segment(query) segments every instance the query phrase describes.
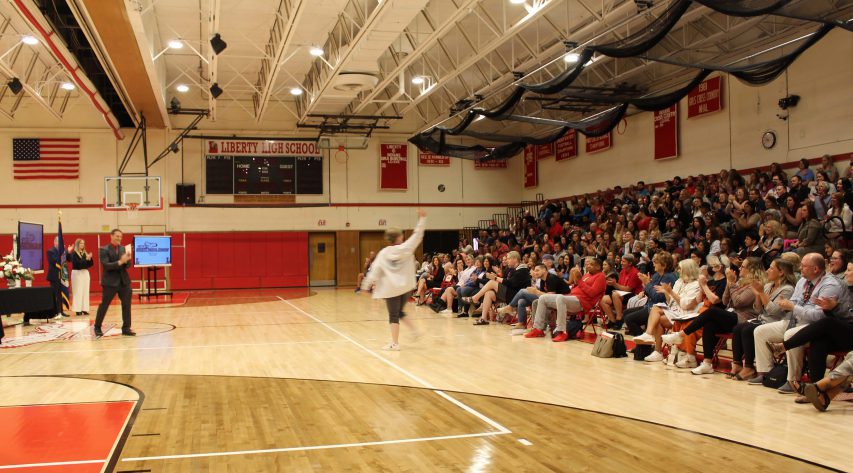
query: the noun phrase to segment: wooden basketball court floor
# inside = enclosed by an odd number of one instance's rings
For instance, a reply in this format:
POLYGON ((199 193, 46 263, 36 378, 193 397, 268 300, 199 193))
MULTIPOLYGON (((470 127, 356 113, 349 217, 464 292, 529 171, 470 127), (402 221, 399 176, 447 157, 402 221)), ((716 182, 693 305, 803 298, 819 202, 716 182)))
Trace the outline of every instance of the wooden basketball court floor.
MULTIPOLYGON (((135 338, 115 337, 91 341, 58 341, 0 350, 0 470, 35 472, 117 471, 121 472, 200 471, 471 471, 727 471, 849 471, 853 467, 847 447, 853 435, 853 403, 838 403, 822 414, 772 390, 726 379, 721 374, 698 376, 658 364, 590 357, 591 344, 511 337, 506 326, 473 327, 470 321, 407 305, 426 335, 415 342, 403 327, 401 352, 380 351, 389 336, 383 303, 345 289, 192 292, 178 304, 134 305, 135 338)), ((107 320, 119 320, 118 307, 112 307, 107 320)), ((9 336, 23 328, 6 329, 9 336)))

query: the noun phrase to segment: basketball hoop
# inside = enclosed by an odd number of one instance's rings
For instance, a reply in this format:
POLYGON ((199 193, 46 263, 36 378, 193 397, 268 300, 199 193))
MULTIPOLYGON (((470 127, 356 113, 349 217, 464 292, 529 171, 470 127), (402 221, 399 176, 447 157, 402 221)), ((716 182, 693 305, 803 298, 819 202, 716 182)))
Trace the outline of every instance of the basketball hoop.
POLYGON ((131 220, 135 220, 138 214, 139 208, 139 204, 137 203, 128 203, 127 205, 127 209, 128 219, 131 220))
POLYGON ((340 145, 339 144, 338 149, 335 153, 334 157, 337 162, 342 163, 346 163, 348 160, 349 156, 345 146, 344 145, 340 145))

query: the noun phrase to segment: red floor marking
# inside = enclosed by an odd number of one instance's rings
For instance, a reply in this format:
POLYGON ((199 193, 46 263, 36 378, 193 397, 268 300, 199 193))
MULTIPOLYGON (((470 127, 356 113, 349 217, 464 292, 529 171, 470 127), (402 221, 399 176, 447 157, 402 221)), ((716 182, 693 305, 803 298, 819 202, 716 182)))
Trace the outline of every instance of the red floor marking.
MULTIPOLYGON (((134 406, 134 401, 97 403, 1 407, 0 415, 0 465, 29 465, 47 463, 100 460, 107 461, 113 447, 121 434, 127 418, 134 406)), ((102 463, 79 465, 63 465, 55 471, 69 472, 98 471, 102 468, 102 463)), ((40 472, 52 471, 60 466, 31 467, 40 472)), ((25 471, 31 468, 20 468, 13 471, 25 471)))

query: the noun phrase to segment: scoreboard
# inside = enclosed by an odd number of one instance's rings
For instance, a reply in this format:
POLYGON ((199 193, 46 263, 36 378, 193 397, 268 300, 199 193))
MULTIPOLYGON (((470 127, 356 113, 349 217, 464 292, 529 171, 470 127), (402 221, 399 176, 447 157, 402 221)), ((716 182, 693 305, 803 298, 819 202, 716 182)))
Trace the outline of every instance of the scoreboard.
POLYGON ((244 195, 323 195, 323 159, 315 142, 260 141, 254 140, 213 140, 207 142, 205 161, 205 194, 244 195))

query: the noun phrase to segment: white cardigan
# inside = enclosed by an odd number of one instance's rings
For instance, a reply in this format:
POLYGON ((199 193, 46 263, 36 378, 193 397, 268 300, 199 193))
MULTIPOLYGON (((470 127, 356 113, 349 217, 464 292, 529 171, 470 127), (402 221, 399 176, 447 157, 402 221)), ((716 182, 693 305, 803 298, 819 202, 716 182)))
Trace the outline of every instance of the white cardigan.
POLYGON ((682 320, 696 317, 702 304, 694 304, 692 308, 686 309, 699 296, 701 289, 698 281, 693 281, 689 283, 685 284, 682 279, 678 279, 673 287, 673 293, 677 294, 681 304, 676 303, 673 297, 667 307, 664 311, 668 319, 673 320, 682 320))
POLYGON ((426 217, 421 217, 418 222, 412 235, 404 242, 398 245, 393 245, 383 248, 377 255, 371 267, 362 284, 362 289, 367 290, 373 285, 373 299, 384 299, 399 296, 413 290, 415 283, 415 265, 414 252, 420 244, 424 236, 426 217))

